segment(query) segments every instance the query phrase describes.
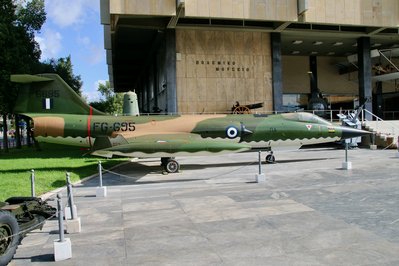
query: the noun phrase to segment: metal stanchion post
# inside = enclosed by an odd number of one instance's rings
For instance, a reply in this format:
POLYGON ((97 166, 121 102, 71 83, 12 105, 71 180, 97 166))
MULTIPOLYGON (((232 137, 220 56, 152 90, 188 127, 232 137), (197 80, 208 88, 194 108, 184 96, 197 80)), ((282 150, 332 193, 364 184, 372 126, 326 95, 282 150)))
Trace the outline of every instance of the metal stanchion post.
POLYGON ((31 173, 31 193, 32 197, 35 197, 35 172, 32 168, 31 173))
POLYGON ((102 168, 101 161, 98 162, 99 181, 99 187, 96 188, 96 197, 107 197, 107 187, 105 186, 103 186, 102 177, 102 168))
POLYGON ((99 161, 98 164, 99 178, 100 187, 104 186, 102 184, 102 168, 101 161, 99 161))
POLYGON ((266 181, 265 174, 262 173, 262 161, 261 157, 262 157, 261 151, 259 151, 258 154, 258 174, 256 174, 256 182, 259 183, 265 183, 266 181))
POLYGON ((349 140, 345 140, 345 160, 346 161, 342 162, 342 169, 347 170, 353 169, 352 168, 352 164, 349 160, 348 162, 348 149, 349 145, 348 141, 351 141, 349 140))
POLYGON ((374 132, 371 136, 371 141, 372 143, 370 145, 370 149, 373 150, 377 150, 377 146, 375 142, 376 141, 375 138, 376 137, 374 132))
POLYGON ((399 158, 399 138, 398 136, 397 142, 397 146, 398 152, 396 153, 396 157, 399 158))
POLYGON ((61 194, 57 194, 57 204, 58 216, 59 234, 59 238, 58 240, 54 240, 54 257, 55 261, 60 261, 68 259, 72 257, 72 255, 71 242, 69 238, 65 238, 64 235, 63 213, 62 204, 62 196, 61 194))
POLYGON ((64 220, 62 206, 62 201, 61 194, 57 194, 57 203, 58 217, 59 233, 60 239, 59 237, 59 242, 63 242, 65 241, 64 234, 64 223, 63 218, 64 220))
POLYGON ((66 174, 67 188, 68 199, 70 211, 71 217, 72 220, 76 219, 76 208, 74 204, 73 194, 72 190, 72 186, 70 182, 70 173, 67 172, 66 174))
POLYGON ((72 185, 70 181, 70 175, 67 171, 66 175, 67 183, 68 200, 69 204, 71 219, 72 220, 67 220, 67 232, 70 233, 77 233, 81 232, 81 224, 80 219, 77 215, 77 209, 74 203, 73 193, 72 189, 72 185))

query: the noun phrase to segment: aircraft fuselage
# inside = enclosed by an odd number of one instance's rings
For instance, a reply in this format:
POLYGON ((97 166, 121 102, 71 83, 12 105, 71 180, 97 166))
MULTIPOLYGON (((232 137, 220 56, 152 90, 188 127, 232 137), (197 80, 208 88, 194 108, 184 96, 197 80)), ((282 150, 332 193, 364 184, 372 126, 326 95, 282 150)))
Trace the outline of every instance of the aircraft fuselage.
POLYGON ((299 147, 303 145, 336 141, 341 139, 344 128, 334 125, 319 117, 308 113, 286 113, 288 114, 266 115, 183 115, 120 116, 85 115, 65 114, 42 114, 32 115, 34 122, 34 135, 40 141, 88 147, 92 146, 97 138, 108 138, 112 146, 121 145, 128 139, 132 142, 139 137, 144 138, 152 135, 195 134, 204 139, 222 139, 247 144, 252 148, 271 148, 289 146, 299 147))

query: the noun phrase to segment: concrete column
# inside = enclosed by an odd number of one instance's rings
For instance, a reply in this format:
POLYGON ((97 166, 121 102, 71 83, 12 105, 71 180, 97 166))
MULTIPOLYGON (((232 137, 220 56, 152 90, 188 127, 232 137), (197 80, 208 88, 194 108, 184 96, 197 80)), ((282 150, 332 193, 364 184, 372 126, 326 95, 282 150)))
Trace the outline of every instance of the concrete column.
POLYGON ((159 109, 158 100, 159 87, 158 74, 159 76, 158 69, 158 63, 157 56, 154 57, 153 69, 153 73, 154 73, 153 77, 153 81, 154 89, 153 87, 154 93, 154 107, 158 107, 159 109))
POLYGON ((145 89, 144 84, 143 82, 141 77, 138 83, 138 88, 140 88, 139 93, 140 91, 140 98, 141 100, 139 101, 140 109, 141 114, 144 111, 145 107, 145 89))
POLYGON ((150 109, 151 103, 150 105, 151 95, 151 88, 150 75, 150 71, 148 70, 145 72, 148 73, 144 76, 146 76, 145 81, 146 99, 146 111, 149 113, 151 113, 151 107, 150 109))
POLYGON ((379 80, 376 84, 375 104, 373 107, 375 111, 374 111, 377 116, 383 119, 383 91, 382 82, 380 81, 379 80))
MULTIPOLYGON (((370 37, 362 37, 357 40, 358 53, 357 51, 358 57, 358 65, 359 69, 358 73, 359 87, 359 95, 360 105, 366 101, 364 108, 373 113, 372 104, 372 96, 371 75, 371 71, 372 65, 371 67, 370 44, 370 37)), ((372 120, 372 115, 365 113, 365 119, 372 120)))
POLYGON ((275 33, 271 33, 271 41, 272 63, 272 79, 273 101, 273 105, 274 111, 283 111, 283 99, 282 76, 282 64, 281 41, 281 33, 275 33))
POLYGON ((165 32, 165 42, 166 46, 165 53, 165 60, 166 82, 167 104, 167 109, 168 113, 175 113, 178 111, 177 100, 176 77, 176 35, 174 29, 167 29, 165 32))
POLYGON ((318 98, 319 94, 318 85, 317 63, 317 57, 315 56, 309 56, 309 62, 310 72, 312 72, 312 76, 310 76, 310 83, 311 93, 312 99, 317 98, 318 98))

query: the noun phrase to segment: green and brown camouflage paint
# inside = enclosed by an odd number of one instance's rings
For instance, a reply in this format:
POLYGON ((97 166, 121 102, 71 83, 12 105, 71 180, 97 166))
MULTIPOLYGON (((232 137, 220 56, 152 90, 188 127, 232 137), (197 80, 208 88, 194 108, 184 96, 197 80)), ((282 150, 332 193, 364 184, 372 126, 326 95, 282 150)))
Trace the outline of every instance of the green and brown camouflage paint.
POLYGON ((163 157, 181 155, 202 154, 206 153, 210 154, 228 152, 240 152, 254 148, 271 149, 287 146, 298 148, 303 145, 337 141, 343 138, 363 135, 369 132, 334 125, 319 117, 308 113, 293 113, 270 115, 228 115, 224 114, 206 115, 165 115, 131 116, 114 116, 106 115, 88 105, 56 74, 42 74, 37 76, 25 75, 14 75, 11 79, 16 82, 31 85, 27 88, 21 88, 15 112, 23 114, 32 118, 34 122, 34 135, 40 141, 44 141, 93 148, 93 154, 106 157, 111 157, 115 155, 137 157, 163 157))

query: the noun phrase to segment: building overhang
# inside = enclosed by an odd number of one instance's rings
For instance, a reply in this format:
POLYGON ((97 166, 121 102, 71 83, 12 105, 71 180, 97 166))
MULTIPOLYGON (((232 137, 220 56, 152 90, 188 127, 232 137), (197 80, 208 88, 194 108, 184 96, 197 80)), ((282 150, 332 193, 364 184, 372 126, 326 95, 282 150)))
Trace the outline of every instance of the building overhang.
POLYGON ((187 16, 185 10, 185 1, 175 1, 174 13, 169 6, 165 13, 149 14, 129 14, 118 11, 120 13, 114 13, 110 7, 110 0, 101 0, 101 22, 104 26, 104 46, 107 52, 107 62, 109 70, 110 79, 113 83, 116 92, 138 89, 140 78, 148 74, 146 71, 157 54, 164 40, 164 33, 168 29, 217 30, 280 32, 282 41, 282 54, 297 56, 323 56, 346 57, 357 52, 357 39, 361 37, 370 37, 372 49, 386 49, 398 47, 399 27, 387 26, 373 26, 319 23, 308 22, 304 21, 303 14, 306 10, 291 20, 272 20, 239 18, 205 17, 187 16))

